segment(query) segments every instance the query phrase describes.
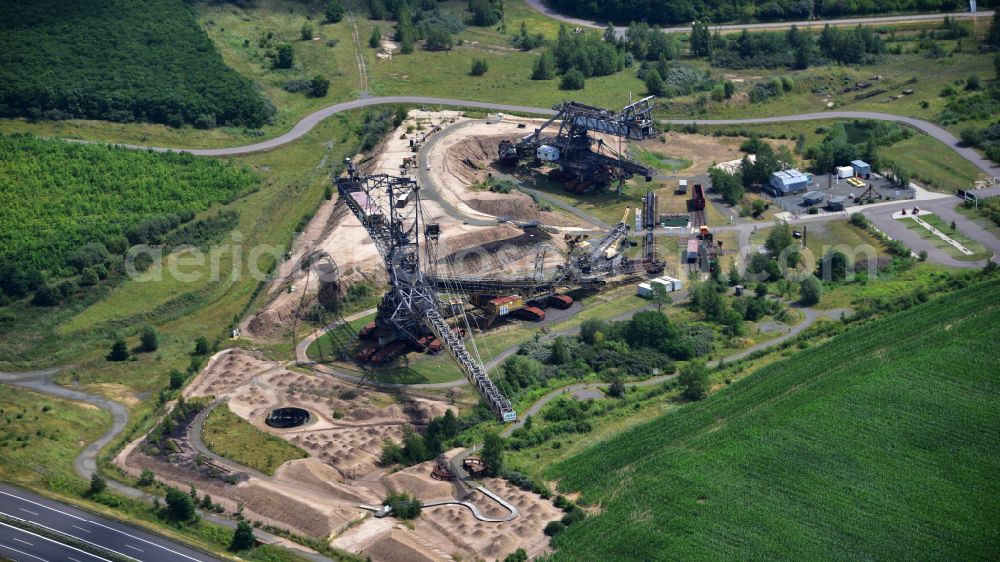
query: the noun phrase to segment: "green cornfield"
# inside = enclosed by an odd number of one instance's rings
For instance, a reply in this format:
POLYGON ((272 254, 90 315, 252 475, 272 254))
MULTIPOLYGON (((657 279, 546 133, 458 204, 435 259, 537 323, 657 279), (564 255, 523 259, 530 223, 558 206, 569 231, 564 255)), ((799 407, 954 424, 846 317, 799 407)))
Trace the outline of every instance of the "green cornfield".
POLYGON ((1000 279, 973 285, 882 320, 871 322, 764 369, 708 398, 623 433, 547 469, 563 491, 582 491, 585 499, 598 505, 601 511, 555 537, 555 561, 752 560, 994 560, 1000 550, 1000 405, 1000 342, 995 331, 1000 323, 1000 279))

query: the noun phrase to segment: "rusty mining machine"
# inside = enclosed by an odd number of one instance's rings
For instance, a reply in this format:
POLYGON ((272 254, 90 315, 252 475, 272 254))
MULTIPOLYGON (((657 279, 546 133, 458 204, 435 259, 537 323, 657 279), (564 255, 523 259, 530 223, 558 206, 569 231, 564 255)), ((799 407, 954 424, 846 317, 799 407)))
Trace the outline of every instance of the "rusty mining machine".
POLYGON ((533 132, 516 142, 505 140, 500 143, 498 153, 501 163, 516 165, 520 160, 531 159, 556 163, 559 167, 555 174, 569 191, 584 193, 639 174, 649 182, 658 171, 633 161, 601 139, 590 137, 590 131, 615 136, 622 139, 641 140, 652 138, 658 134, 652 117, 653 95, 626 106, 617 112, 570 101, 553 106, 556 114, 533 132), (554 136, 545 134, 545 130, 558 120, 560 127, 554 136))
POLYGON ((424 273, 420 266, 421 236, 426 246, 440 238, 440 225, 423 223, 417 183, 413 179, 382 174, 362 176, 348 159, 347 175, 335 180, 340 197, 368 232, 385 264, 389 277, 390 287, 377 308, 376 325, 383 348, 402 348, 432 336, 452 355, 468 379, 473 383, 485 402, 498 417, 505 422, 516 420, 516 414, 510 401, 488 376, 473 339, 471 352, 460 335, 462 330, 454 330, 446 321, 442 311, 447 305, 439 300, 435 285, 424 273), (396 204, 404 195, 411 203, 401 207, 396 204))

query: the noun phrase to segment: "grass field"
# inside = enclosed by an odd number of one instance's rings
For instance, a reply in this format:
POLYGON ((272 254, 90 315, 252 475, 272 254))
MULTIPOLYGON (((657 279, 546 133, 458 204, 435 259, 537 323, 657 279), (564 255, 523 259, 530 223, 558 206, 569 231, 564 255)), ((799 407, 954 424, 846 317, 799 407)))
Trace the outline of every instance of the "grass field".
POLYGON ((979 243, 967 236, 959 230, 952 231, 949 224, 945 224, 940 218, 935 215, 930 214, 919 217, 925 222, 964 246, 967 249, 973 252, 972 254, 965 254, 955 247, 912 219, 900 219, 902 223, 936 248, 944 252, 955 259, 963 261, 977 261, 990 258, 993 253, 979 243))
MULTIPOLYGON (((927 135, 918 132, 910 138, 880 149, 879 153, 885 158, 901 163, 914 174, 914 180, 933 190, 951 193, 957 188, 967 188, 976 180, 985 177, 980 169, 960 156, 944 144, 927 135)), ((836 123, 850 124, 848 120, 831 119, 769 124, 757 124, 733 126, 704 126, 699 129, 704 132, 711 132, 716 130, 750 132, 775 136, 785 135, 786 138, 794 139, 801 134, 805 139, 805 146, 815 145, 824 135, 818 132, 836 123)), ((864 139, 858 139, 863 143, 864 139)))
MULTIPOLYGON (((796 230, 805 231, 806 245, 811 256, 804 256, 807 263, 815 264, 828 252, 838 247, 847 255, 856 259, 865 259, 872 253, 872 257, 884 257, 888 255, 887 251, 884 245, 865 231, 852 225, 846 220, 836 220, 796 226, 796 230), (846 247, 847 251, 842 250, 846 247)), ((758 229, 751 237, 751 244, 764 244, 772 229, 772 227, 758 229)))
POLYGON ((1000 238, 1000 226, 982 214, 974 207, 966 207, 964 203, 956 205, 955 211, 964 216, 994 236, 1000 238))
POLYGON ((93 406, 52 398, 33 391, 6 384, 0 393, 0 479, 22 485, 41 486, 63 493, 78 493, 84 489, 83 480, 73 471, 73 462, 86 444, 95 440, 111 426, 111 416, 105 411, 93 406))
POLYGON ((653 168, 669 172, 678 172, 687 169, 692 165, 692 161, 682 158, 675 158, 656 151, 642 150, 639 154, 639 160, 653 168))
MULTIPOLYGON (((228 234, 224 240, 231 247, 219 257, 219 279, 210 278, 211 264, 181 267, 182 271, 201 274, 193 283, 168 274, 159 281, 144 282, 128 281, 97 300, 59 308, 41 310, 27 306, 14 310, 14 318, 4 318, 4 333, 12 334, 2 344, 28 350, 20 357, 7 353, 3 369, 15 370, 63 362, 73 356, 75 369, 60 374, 60 380, 68 382, 74 375, 84 384, 95 382, 119 382, 140 391, 161 388, 171 367, 183 370, 188 366, 194 339, 201 334, 213 340, 224 335, 253 299, 259 299, 257 280, 249 274, 248 255, 260 245, 286 249, 303 217, 310 216, 321 200, 331 165, 355 150, 354 126, 362 119, 359 112, 326 120, 302 140, 276 150, 239 158, 236 163, 248 166, 260 180, 258 189, 224 206, 239 213, 239 222, 234 231, 243 236, 237 245, 228 234), (161 334, 161 345, 155 354, 141 354, 136 361, 114 363, 103 360, 114 336, 120 333, 134 345, 136 330, 146 322, 154 324, 161 334), (235 268, 233 256, 240 253, 240 266, 235 268)), ((259 262, 259 269, 267 271, 267 252, 259 262)))
POLYGON ((937 190, 951 193, 956 189, 967 189, 973 186, 974 181, 983 177, 982 171, 935 139, 923 134, 917 134, 908 139, 882 149, 881 154, 913 171, 916 180, 937 190))
POLYGON ((1000 444, 998 433, 984 430, 1000 423, 993 396, 1000 390, 995 342, 987 335, 1000 317, 1000 281, 993 279, 862 327, 764 369, 708 398, 608 440, 550 468, 546 474, 566 491, 581 490, 588 501, 600 503, 601 513, 573 526, 557 537, 555 560, 788 559, 848 558, 853 559, 986 559, 992 557, 1000 496, 992 481, 1000 462, 994 452, 1000 444))
POLYGON ((213 410, 206 419, 202 438, 205 444, 214 453, 272 476, 278 467, 288 461, 308 457, 307 453, 284 440, 259 429, 235 414, 225 405, 220 405, 213 410))

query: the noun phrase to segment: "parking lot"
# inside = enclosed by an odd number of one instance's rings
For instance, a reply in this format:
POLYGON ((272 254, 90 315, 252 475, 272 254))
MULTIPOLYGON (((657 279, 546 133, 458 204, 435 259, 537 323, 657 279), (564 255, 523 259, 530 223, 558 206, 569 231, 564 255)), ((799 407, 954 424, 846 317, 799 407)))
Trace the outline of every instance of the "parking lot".
POLYGON ((861 196, 868 191, 868 186, 872 187, 871 197, 877 202, 882 201, 906 199, 912 199, 916 196, 912 189, 899 189, 890 181, 873 173, 870 180, 862 180, 865 186, 857 187, 849 183, 847 179, 837 179, 830 174, 816 175, 812 184, 805 192, 781 197, 775 197, 769 194, 763 194, 771 201, 786 210, 795 213, 806 212, 810 206, 814 206, 825 210, 829 197, 843 197, 847 198, 844 202, 845 207, 857 204, 853 199, 861 196), (822 202, 811 205, 806 203, 804 195, 812 192, 818 192, 823 194, 824 198, 822 202))

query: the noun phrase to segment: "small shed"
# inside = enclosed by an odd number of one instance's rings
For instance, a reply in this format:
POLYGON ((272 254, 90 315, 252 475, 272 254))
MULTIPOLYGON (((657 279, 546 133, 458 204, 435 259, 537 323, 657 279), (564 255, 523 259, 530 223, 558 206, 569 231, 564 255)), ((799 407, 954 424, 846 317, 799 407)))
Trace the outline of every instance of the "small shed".
POLYGON ((536 152, 536 155, 539 160, 546 161, 558 161, 560 153, 558 148, 550 145, 540 145, 536 152))
POLYGON ((837 166, 835 170, 836 176, 838 180, 841 179, 853 177, 855 174, 854 168, 851 166, 837 166))
POLYGON ((859 160, 855 160, 851 162, 851 167, 853 168, 855 175, 867 179, 870 177, 871 171, 871 166, 867 163, 863 161, 859 160))
POLYGON ((842 211, 845 209, 847 200, 849 198, 842 196, 831 196, 827 204, 827 208, 831 211, 842 211))
POLYGON ((651 284, 647 283, 639 283, 637 287, 637 296, 645 298, 650 298, 654 295, 653 289, 651 284))
POLYGON ((810 191, 803 196, 803 200, 805 205, 810 206, 819 204, 823 202, 825 198, 825 194, 821 192, 817 191, 810 191))

